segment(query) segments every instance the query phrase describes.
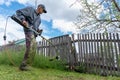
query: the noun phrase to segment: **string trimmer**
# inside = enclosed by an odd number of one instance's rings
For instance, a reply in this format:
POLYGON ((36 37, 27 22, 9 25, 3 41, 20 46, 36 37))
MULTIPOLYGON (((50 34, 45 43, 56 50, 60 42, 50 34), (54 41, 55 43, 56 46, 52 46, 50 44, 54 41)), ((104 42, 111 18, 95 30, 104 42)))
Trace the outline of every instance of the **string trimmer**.
MULTIPOLYGON (((40 36, 40 37, 48 42, 53 46, 54 46, 53 43, 41 35, 42 32, 40 32, 40 33, 36 31, 36 30, 31 27, 27 26, 25 26, 19 18, 15 15, 14 15, 12 16, 11 17, 12 21, 13 20, 25 28, 29 29, 35 33, 35 34, 40 36)), ((55 46, 56 55, 58 55, 54 58, 49 60, 52 61, 55 59, 59 60, 57 59, 59 59, 58 52, 57 48, 55 46)))

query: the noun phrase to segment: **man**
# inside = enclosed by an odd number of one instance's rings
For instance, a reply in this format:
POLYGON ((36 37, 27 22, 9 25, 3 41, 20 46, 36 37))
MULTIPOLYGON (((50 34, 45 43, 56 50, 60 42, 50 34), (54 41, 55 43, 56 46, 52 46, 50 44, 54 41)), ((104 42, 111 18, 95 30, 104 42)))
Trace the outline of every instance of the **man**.
POLYGON ((39 26, 41 22, 40 15, 43 13, 47 13, 45 6, 43 4, 39 4, 37 8, 37 9, 32 8, 34 7, 27 7, 16 11, 16 16, 21 20, 23 25, 24 25, 24 30, 26 42, 26 50, 23 61, 22 62, 19 68, 19 69, 24 71, 25 70, 29 70, 28 67, 28 66, 32 64, 36 51, 36 40, 35 40, 37 36, 34 32, 27 28, 28 27, 32 27, 32 28, 40 33, 43 31, 39 29, 39 26))

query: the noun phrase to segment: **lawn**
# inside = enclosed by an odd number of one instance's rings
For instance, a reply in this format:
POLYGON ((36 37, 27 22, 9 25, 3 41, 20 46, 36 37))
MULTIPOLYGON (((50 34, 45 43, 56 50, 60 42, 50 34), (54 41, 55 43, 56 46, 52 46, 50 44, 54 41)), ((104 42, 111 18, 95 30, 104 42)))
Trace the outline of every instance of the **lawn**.
POLYGON ((33 66, 31 71, 21 71, 16 67, 15 66, 19 66, 21 62, 23 57, 24 51, 18 52, 17 53, 12 51, 9 51, 5 52, 1 52, 0 55, 0 80, 120 80, 120 78, 118 77, 114 77, 110 76, 106 77, 102 77, 97 75, 84 74, 71 71, 71 72, 66 69, 64 64, 65 63, 57 60, 50 61, 49 58, 50 57, 45 57, 40 55, 36 55, 35 58, 34 62, 32 66, 33 66), (11 62, 10 60, 12 60, 15 65, 14 65, 11 62))
POLYGON ((84 74, 73 72, 64 71, 53 69, 46 69, 34 68, 33 67, 31 71, 18 71, 20 70, 16 67, 11 66, 7 65, 0 65, 0 80, 120 80, 120 78, 116 77, 110 77, 112 76, 107 77, 103 77, 94 75, 84 74))

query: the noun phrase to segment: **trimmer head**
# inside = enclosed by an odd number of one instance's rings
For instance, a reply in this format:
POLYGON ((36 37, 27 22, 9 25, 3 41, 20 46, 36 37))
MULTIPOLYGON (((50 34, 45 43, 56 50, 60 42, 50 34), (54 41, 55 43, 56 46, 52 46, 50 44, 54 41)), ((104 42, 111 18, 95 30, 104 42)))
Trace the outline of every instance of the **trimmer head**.
POLYGON ((58 56, 54 57, 56 58, 50 59, 49 60, 49 61, 58 60, 61 58, 58 56))

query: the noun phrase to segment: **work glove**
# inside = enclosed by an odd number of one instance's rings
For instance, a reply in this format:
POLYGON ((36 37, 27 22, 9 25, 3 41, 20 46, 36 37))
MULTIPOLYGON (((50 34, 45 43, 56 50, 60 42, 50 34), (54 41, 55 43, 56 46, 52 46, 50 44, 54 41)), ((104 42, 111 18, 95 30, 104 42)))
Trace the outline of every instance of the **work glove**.
POLYGON ((43 30, 41 29, 37 29, 37 31, 39 34, 40 35, 41 35, 43 30))
MULTIPOLYGON (((44 31, 41 29, 37 29, 37 32, 39 33, 39 37, 42 33, 44 31)), ((34 33, 36 38, 38 35, 34 33)))

